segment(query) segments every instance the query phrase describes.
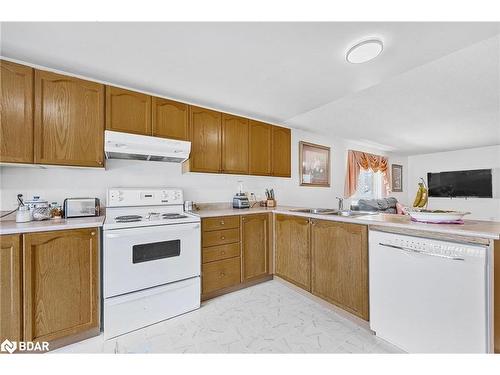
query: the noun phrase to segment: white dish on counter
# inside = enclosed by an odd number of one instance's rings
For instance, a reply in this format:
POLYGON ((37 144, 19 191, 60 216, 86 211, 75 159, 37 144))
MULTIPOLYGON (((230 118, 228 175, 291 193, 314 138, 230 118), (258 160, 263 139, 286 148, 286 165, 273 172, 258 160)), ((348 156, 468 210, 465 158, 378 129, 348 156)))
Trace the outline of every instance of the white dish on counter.
POLYGON ((413 220, 421 222, 441 223, 452 222, 456 222, 462 220, 465 215, 470 214, 470 212, 451 211, 443 210, 409 210, 407 213, 413 220))

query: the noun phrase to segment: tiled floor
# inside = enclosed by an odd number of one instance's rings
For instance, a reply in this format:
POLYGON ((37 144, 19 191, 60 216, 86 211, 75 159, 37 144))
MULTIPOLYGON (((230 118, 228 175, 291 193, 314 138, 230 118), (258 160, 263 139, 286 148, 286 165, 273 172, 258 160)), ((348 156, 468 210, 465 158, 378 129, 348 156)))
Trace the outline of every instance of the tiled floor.
POLYGON ((397 348, 377 338, 367 330, 344 318, 332 310, 305 296, 276 279, 205 302, 200 309, 119 337, 105 342, 101 336, 57 350, 53 352, 88 353, 266 353, 387 353, 400 352, 397 348))

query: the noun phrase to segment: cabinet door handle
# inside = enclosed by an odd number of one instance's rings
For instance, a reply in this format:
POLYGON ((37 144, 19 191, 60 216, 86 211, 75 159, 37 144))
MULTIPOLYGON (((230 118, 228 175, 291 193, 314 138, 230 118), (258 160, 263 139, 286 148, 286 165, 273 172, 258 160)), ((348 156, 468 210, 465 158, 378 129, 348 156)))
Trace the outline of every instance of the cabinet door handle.
POLYGON ((93 231, 92 233, 91 231, 91 236, 95 236, 96 233, 93 231))
POLYGON ((221 251, 221 255, 225 255, 226 254, 225 251, 221 251))
POLYGON ((225 236, 221 236, 221 240, 225 240, 225 236))

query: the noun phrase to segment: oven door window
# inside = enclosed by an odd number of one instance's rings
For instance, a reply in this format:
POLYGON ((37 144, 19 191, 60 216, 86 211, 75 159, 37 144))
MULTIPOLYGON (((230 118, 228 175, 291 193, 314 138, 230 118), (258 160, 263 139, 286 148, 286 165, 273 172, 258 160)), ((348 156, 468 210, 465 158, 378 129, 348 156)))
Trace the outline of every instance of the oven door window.
POLYGON ((139 263, 157 260, 166 258, 175 257, 180 255, 180 240, 173 240, 169 241, 165 241, 145 244, 135 245, 133 247, 133 263, 139 263))

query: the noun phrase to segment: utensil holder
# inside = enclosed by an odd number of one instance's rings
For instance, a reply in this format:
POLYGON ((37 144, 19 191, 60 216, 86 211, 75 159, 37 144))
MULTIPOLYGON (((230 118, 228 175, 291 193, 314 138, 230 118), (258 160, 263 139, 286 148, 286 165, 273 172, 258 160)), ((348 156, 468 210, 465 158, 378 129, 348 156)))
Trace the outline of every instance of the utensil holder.
POLYGON ((272 199, 267 199, 266 204, 267 207, 276 207, 276 200, 272 199))

